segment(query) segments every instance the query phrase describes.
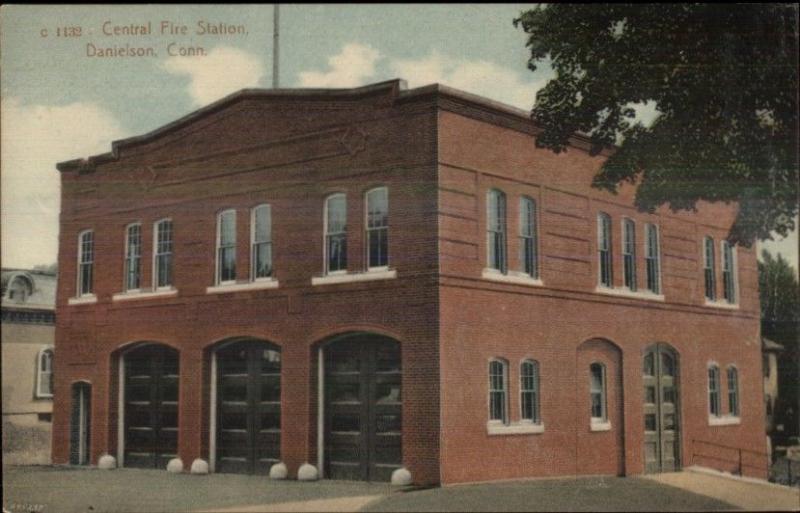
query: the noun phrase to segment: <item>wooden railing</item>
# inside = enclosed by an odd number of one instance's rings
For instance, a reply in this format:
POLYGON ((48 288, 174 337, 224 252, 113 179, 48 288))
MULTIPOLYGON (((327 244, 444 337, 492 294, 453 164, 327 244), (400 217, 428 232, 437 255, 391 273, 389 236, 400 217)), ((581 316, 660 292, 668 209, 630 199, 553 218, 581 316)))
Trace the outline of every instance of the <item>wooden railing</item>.
POLYGON ((757 469, 763 471, 765 476, 768 473, 770 465, 769 456, 766 452, 761 452, 723 444, 696 439, 691 439, 690 464, 694 464, 696 458, 700 458, 722 462, 736 465, 736 474, 741 476, 745 467, 757 469), (716 448, 711 455, 708 450, 702 450, 710 447, 716 448), (749 463, 745 461, 747 459, 754 461, 759 461, 759 463, 749 463), (755 455, 751 459, 750 455, 755 455))

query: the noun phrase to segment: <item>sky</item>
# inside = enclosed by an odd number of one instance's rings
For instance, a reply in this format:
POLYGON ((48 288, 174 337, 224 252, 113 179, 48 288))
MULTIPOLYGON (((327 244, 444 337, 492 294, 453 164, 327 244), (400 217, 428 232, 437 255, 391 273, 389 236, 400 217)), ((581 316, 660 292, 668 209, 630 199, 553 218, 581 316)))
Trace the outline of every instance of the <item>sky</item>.
MULTIPOLYGON (((2 267, 29 267, 56 262, 59 203, 59 176, 54 163, 109 151, 112 141, 148 132, 244 87, 272 87, 273 8, 268 5, 187 5, 59 6, 3 5, 0 9, 0 55, 2 219, 2 267), (120 48, 133 48, 143 55, 101 56, 120 48), (203 55, 182 56, 181 51, 203 55)), ((553 74, 546 64, 534 73, 527 69, 526 34, 513 26, 513 19, 533 4, 339 5, 281 5, 280 10, 280 87, 351 87, 396 78, 406 79, 410 88, 438 82, 530 110, 537 92, 553 74)), ((784 240, 761 245, 785 255, 797 270, 797 231, 784 240)), ((655 114, 644 109, 642 119, 655 114)))

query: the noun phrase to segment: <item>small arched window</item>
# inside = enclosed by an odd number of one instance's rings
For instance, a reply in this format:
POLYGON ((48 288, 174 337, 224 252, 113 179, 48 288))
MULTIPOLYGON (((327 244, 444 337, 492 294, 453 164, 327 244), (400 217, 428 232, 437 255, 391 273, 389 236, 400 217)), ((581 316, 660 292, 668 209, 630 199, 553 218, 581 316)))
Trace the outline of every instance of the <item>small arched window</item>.
POLYGON ((728 366, 727 371, 728 397, 729 415, 737 417, 740 415, 739 398, 738 375, 738 369, 734 366, 728 366))
POLYGON ((507 396, 508 388, 508 366, 505 361, 498 359, 494 359, 489 362, 489 420, 494 422, 508 424, 508 409, 507 404, 508 400, 507 396))
POLYGON ((600 285, 606 287, 613 288, 612 239, 612 233, 611 218, 607 213, 600 212, 597 219, 598 239, 599 279, 600 285))
POLYGON ((708 301, 716 301, 716 281, 715 256, 714 239, 708 236, 704 238, 704 274, 705 296, 708 301))
POLYGON ((94 249, 94 235, 92 230, 87 230, 79 233, 78 264, 78 279, 77 288, 78 292, 77 296, 90 295, 93 291, 93 271, 94 249))
POLYGON ((232 209, 219 212, 217 226, 217 284, 231 283, 236 281, 236 211, 232 209))
POLYGON ((38 355, 37 361, 36 384, 36 398, 51 398, 53 395, 53 358, 54 354, 52 349, 48 348, 41 351, 38 355))
POLYGON ((658 226, 654 224, 647 224, 645 227, 645 236, 646 250, 645 255, 646 261, 647 289, 654 294, 659 294, 661 289, 660 264, 660 244, 658 226))
POLYGON ((714 417, 718 417, 721 415, 720 384, 719 367, 713 364, 708 367, 708 383, 709 405, 709 414, 714 417))
POLYGON ((347 220, 347 204, 345 194, 341 193, 330 195, 325 201, 325 270, 326 274, 339 273, 345 273, 347 270, 347 236, 346 232, 347 220))
POLYGON ((622 245, 623 255, 623 270, 624 286, 632 291, 637 291, 636 266, 636 238, 635 234, 636 230, 635 222, 631 219, 625 218, 622 223, 623 237, 622 245))
POLYGON ((590 365, 590 388, 591 410, 591 418, 592 422, 607 422, 608 419, 607 414, 606 379, 606 370, 605 365, 595 362, 590 365))
POLYGON ((520 372, 521 417, 524 420, 532 422, 536 424, 540 423, 539 402, 539 367, 538 362, 531 360, 526 360, 521 363, 520 372))
POLYGON ((519 222, 520 238, 520 259, 523 265, 523 271, 534 279, 539 278, 538 251, 537 245, 538 233, 536 205, 535 201, 531 198, 522 196, 520 200, 519 222))
POLYGON ((506 244, 506 196, 502 191, 495 189, 490 189, 487 194, 487 263, 489 268, 505 273, 507 269, 506 244))
POLYGON ((271 208, 269 204, 262 204, 253 208, 251 214, 251 278, 253 281, 261 279, 270 278, 273 273, 271 227, 271 208))
POLYGON ((366 231, 367 269, 373 269, 388 268, 388 190, 385 186, 370 190, 366 195, 366 231))

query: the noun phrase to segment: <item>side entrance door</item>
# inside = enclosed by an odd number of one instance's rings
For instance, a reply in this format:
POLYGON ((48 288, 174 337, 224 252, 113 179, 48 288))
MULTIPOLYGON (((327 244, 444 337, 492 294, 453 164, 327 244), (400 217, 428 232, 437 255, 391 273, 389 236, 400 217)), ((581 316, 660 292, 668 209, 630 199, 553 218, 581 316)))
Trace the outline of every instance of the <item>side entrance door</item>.
POLYGON ((680 469, 680 425, 679 410, 678 361, 675 351, 663 344, 656 344, 645 353, 643 365, 644 397, 644 441, 645 469, 646 473, 668 472, 680 469))
POLYGON ((402 429, 401 366, 400 344, 388 338, 374 335, 355 335, 328 345, 324 348, 325 368, 325 476, 332 479, 376 481, 389 481, 393 471, 402 466, 401 433, 402 429))
POLYGON ((91 385, 84 382, 78 382, 72 385, 70 436, 70 464, 75 465, 88 465, 90 460, 89 452, 90 450, 91 385))

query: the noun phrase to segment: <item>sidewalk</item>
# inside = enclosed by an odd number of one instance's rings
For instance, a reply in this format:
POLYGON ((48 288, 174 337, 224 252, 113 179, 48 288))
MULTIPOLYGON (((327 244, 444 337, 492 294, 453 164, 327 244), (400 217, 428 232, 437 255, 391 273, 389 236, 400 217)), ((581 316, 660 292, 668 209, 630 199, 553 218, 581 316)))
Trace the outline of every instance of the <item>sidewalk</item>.
POLYGON ((641 477, 684 490, 716 499, 746 510, 765 511, 800 511, 800 489, 775 484, 764 481, 760 482, 696 467, 690 467, 681 472, 654 474, 641 477))

